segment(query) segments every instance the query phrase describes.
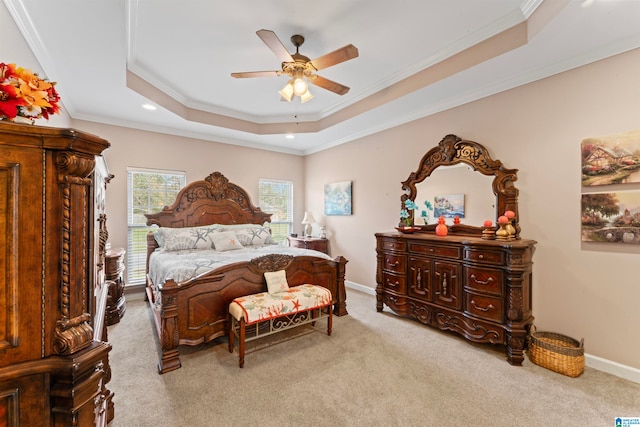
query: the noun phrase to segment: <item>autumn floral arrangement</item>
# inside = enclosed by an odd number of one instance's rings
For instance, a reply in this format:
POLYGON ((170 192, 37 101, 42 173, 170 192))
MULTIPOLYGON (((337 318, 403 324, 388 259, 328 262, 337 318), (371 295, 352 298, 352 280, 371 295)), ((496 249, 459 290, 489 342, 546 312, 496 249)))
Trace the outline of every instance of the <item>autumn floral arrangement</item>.
POLYGON ((10 121, 33 124, 35 119, 44 118, 48 120, 50 115, 59 113, 60 109, 59 103, 60 98, 55 88, 56 82, 50 82, 45 79, 41 79, 38 75, 30 70, 12 64, 0 63, 0 119, 6 119, 10 121))

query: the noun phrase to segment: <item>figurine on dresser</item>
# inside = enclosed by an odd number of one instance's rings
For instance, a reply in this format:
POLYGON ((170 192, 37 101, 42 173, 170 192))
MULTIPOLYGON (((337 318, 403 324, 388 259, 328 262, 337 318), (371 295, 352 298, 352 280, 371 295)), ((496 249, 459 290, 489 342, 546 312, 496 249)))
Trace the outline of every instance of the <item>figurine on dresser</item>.
POLYGON ((459 334, 471 341, 505 346, 508 363, 515 365, 522 365, 527 335, 533 322, 531 298, 532 290, 532 260, 536 241, 520 239, 520 228, 518 224, 518 190, 513 184, 517 179, 517 169, 506 169, 501 161, 492 159, 485 147, 475 142, 463 140, 454 135, 447 135, 422 158, 417 168, 402 185, 401 208, 407 206, 406 200, 415 201, 429 196, 419 193, 451 194, 462 190, 452 189, 456 184, 459 165, 471 170, 470 177, 481 184, 466 182, 460 187, 468 191, 468 212, 484 204, 494 210, 487 213, 469 212, 463 225, 459 217, 447 225, 443 217, 439 218, 438 224, 411 225, 413 232, 376 232, 377 271, 376 304, 377 311, 382 311, 385 305, 395 313, 412 318, 427 325, 459 334), (480 204, 474 185, 487 186, 490 200, 480 204), (446 173, 446 178, 439 181, 434 172, 446 173), (477 226, 469 225, 474 213, 478 219, 477 226), (497 231, 493 226, 494 221, 501 226, 497 231), (489 182, 481 180, 488 177, 489 182))

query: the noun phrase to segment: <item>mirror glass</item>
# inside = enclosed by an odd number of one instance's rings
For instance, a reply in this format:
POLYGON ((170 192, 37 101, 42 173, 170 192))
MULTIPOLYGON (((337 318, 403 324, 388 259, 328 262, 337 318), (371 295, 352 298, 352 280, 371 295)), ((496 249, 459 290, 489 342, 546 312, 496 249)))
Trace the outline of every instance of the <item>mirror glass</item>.
MULTIPOLYGON (((440 207, 450 212, 460 213, 460 203, 463 202, 464 216, 460 215, 461 223, 473 226, 481 226, 488 219, 495 223, 496 219, 496 196, 493 192, 494 175, 487 176, 475 171, 468 165, 462 163, 457 165, 447 166, 439 166, 423 181, 416 184, 416 196, 414 201, 420 207, 415 213, 415 225, 425 224, 420 214, 425 207, 424 201, 430 201, 433 208, 440 207)), ((435 210, 430 210, 428 224, 436 224, 438 218, 435 210)), ((446 223, 451 224, 453 220, 447 217, 446 223)))

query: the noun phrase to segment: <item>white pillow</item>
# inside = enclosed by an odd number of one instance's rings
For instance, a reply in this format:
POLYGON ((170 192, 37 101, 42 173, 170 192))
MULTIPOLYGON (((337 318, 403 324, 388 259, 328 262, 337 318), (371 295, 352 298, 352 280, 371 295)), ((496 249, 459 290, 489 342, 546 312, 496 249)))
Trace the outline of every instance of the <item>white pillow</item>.
POLYGON ((217 232, 212 235, 213 244, 215 245, 215 249, 220 252, 239 249, 243 248, 234 231, 226 231, 222 232, 217 232))
POLYGON ((262 225, 258 224, 226 224, 222 225, 223 224, 220 225, 221 231, 237 231, 241 229, 252 228, 259 228, 263 227, 262 225))
POLYGON ((216 223, 212 225, 192 227, 175 228, 161 227, 153 235, 161 248, 168 251, 172 251, 188 249, 214 249, 212 237, 220 229, 216 223))
POLYGON ((274 244, 274 242, 268 227, 250 227, 248 228, 243 228, 235 230, 236 236, 243 246, 248 246, 270 244, 274 244))
POLYGON ((286 291, 290 288, 289 287, 286 277, 285 269, 273 272, 265 272, 264 274, 267 285, 268 293, 272 294, 275 293, 286 291))

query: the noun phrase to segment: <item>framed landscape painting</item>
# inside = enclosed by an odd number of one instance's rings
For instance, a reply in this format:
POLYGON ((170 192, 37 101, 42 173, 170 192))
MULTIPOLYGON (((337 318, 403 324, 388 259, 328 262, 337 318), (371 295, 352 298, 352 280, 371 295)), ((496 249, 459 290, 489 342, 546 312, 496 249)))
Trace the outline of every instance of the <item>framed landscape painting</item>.
POLYGON ((344 181, 329 184, 325 184, 324 193, 324 207, 325 205, 324 214, 327 215, 352 215, 352 185, 351 181, 344 181))
POLYGON ((582 194, 581 241, 623 243, 640 243, 640 191, 622 191, 618 192, 582 194))
POLYGON ((640 183, 640 131, 630 131, 624 133, 606 136, 588 138, 582 141, 581 146, 582 172, 582 186, 594 186, 633 183, 640 183))

